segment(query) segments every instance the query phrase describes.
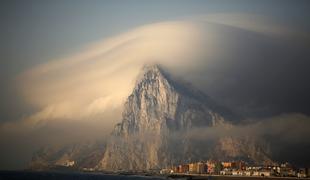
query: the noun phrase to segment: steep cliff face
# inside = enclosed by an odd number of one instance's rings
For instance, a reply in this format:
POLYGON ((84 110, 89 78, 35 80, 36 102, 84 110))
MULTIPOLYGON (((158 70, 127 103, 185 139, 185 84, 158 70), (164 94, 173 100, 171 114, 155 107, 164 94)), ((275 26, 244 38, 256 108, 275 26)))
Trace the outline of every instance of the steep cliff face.
POLYGON ((224 133, 238 124, 238 116, 214 102, 211 98, 191 86, 180 81, 175 80, 157 65, 145 66, 137 80, 137 81, 132 93, 129 96, 125 104, 121 122, 116 125, 108 142, 96 144, 82 144, 70 145, 63 147, 56 147, 44 148, 35 154, 30 165, 30 169, 48 169, 60 166, 80 169, 87 168, 102 170, 143 170, 166 167, 171 165, 214 159, 226 161, 229 160, 244 160, 249 162, 258 163, 269 161, 268 154, 268 148, 254 137, 237 135, 224 133))
POLYGON ((135 87, 125 103, 121 122, 116 125, 107 143, 101 149, 94 146, 79 146, 54 150, 39 151, 34 157, 31 164, 34 169, 58 165, 65 166, 71 165, 77 168, 94 168, 100 170, 143 170, 166 167, 172 165, 196 161, 207 160, 211 158, 221 160, 244 160, 259 163, 266 161, 270 162, 266 148, 259 143, 254 137, 241 137, 223 133, 223 132, 238 124, 238 117, 228 110, 220 106, 209 97, 203 93, 189 85, 174 79, 160 67, 156 65, 145 66, 137 80, 135 87), (213 134, 207 133, 211 130, 213 134))
POLYGON ((153 65, 151 66, 145 66, 142 73, 142 77, 139 78, 133 91, 126 101, 123 115, 123 119, 121 123, 117 125, 114 131, 114 135, 127 136, 133 134, 149 132, 160 134, 164 133, 167 129, 172 130, 185 130, 194 126, 213 126, 224 121, 222 116, 211 109, 215 107, 215 103, 205 95, 200 92, 188 87, 183 86, 175 81, 172 81, 170 77, 157 65, 153 65))
POLYGON ((128 98, 125 105, 121 123, 117 124, 108 143, 104 157, 96 168, 103 169, 146 169, 162 167, 176 163, 187 161, 196 160, 200 158, 216 157, 215 147, 228 155, 226 156, 241 156, 248 153, 239 151, 235 153, 229 151, 235 151, 234 148, 238 141, 234 139, 222 139, 218 142, 200 147, 200 144, 194 144, 191 139, 185 136, 180 137, 194 128, 221 126, 229 126, 232 121, 228 118, 236 117, 232 113, 216 104, 211 98, 199 91, 189 86, 174 80, 157 65, 145 66, 140 76, 132 93, 128 98), (229 149, 224 147, 229 145, 229 149))

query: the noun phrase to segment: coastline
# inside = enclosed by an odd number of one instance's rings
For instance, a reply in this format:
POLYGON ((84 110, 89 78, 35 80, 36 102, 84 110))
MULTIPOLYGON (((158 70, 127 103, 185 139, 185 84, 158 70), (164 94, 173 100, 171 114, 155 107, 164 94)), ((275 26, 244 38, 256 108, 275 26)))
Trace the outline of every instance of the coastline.
POLYGON ((252 176, 239 176, 217 175, 199 174, 172 174, 167 176, 168 178, 177 179, 184 179, 188 180, 192 179, 199 180, 242 180, 260 180, 264 179, 273 180, 281 180, 279 179, 286 180, 297 180, 295 179, 304 180, 309 180, 310 178, 306 178, 290 177, 276 177, 274 176, 270 177, 252 176))
POLYGON ((151 173, 123 173, 101 172, 94 172, 72 171, 59 171, 55 170, 45 171, 18 170, 0 170, 0 179, 12 179, 16 180, 23 179, 44 179, 48 180, 61 179, 71 180, 76 179, 84 180, 111 179, 111 180, 116 179, 120 180, 124 179, 139 180, 147 179, 156 180, 163 180, 167 179, 174 180, 261 180, 265 179, 272 180, 294 180, 298 179, 303 180, 309 180, 310 178, 285 177, 271 177, 249 176, 234 176, 199 174, 171 174, 163 175, 151 173))

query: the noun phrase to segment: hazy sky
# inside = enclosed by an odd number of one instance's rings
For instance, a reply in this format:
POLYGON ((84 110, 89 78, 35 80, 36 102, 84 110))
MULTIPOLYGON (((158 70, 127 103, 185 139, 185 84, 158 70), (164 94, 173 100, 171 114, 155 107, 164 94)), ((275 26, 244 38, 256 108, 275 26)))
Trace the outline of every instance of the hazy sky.
MULTIPOLYGON (((88 136, 106 135, 119 118, 122 104, 134 85, 134 80, 141 66, 146 63, 156 61, 161 63, 174 74, 191 82, 219 102, 248 118, 268 118, 282 114, 299 113, 306 120, 310 114, 309 78, 310 40, 310 1, 272 0, 183 1, 94 1, 61 0, 49 1, 1 1, 0 10, 1 27, 0 32, 0 80, 1 84, 0 95, 0 118, 2 134, 0 140, 2 153, 0 168, 17 168, 24 167, 34 149, 44 144, 48 138, 51 142, 57 141, 57 136, 49 136, 57 132, 60 137, 67 134, 68 140, 76 138, 78 134, 68 133, 70 122, 81 122, 75 128, 96 129, 88 136), (21 155, 21 161, 9 161, 21 152, 17 150, 27 144, 33 146, 21 155), (45 131, 48 126, 54 128, 45 131), (102 128, 96 125, 101 122, 102 128), (40 134, 40 138, 32 138, 40 134), (39 129, 32 129, 38 125, 39 129)), ((78 136, 85 135, 81 132, 78 136)))
POLYGON ((64 1, 18 1, 10 0, 8 1, 1 1, 1 54, 5 64, 1 65, 1 71, 11 75, 19 72, 26 68, 53 58, 62 56, 65 54, 70 54, 86 44, 123 32, 140 25, 169 20, 182 19, 183 17, 196 16, 201 14, 224 13, 234 13, 238 12, 265 15, 274 19, 279 22, 295 25, 306 28, 310 28, 310 23, 308 19, 310 12, 308 11, 309 3, 307 0, 303 1, 283 0, 275 1, 263 0, 250 2, 239 0, 231 1, 181 1, 135 1, 137 0, 123 2, 114 0, 110 1, 72 1, 68 0, 64 1))
POLYGON ((157 22, 182 19, 187 17, 217 13, 248 13, 262 15, 272 18, 274 21, 291 25, 297 28, 303 28, 309 31, 310 23, 308 20, 309 14, 309 1, 289 1, 285 0, 277 1, 262 0, 249 2, 240 0, 232 1, 142 1, 128 1, 124 2, 120 1, 72 1, 68 0, 64 1, 15 1, 10 0, 8 1, 1 1, 1 26, 0 33, 1 41, 0 45, 1 61, 0 69, 1 75, 1 84, 5 85, 1 90, 1 121, 12 120, 23 114, 23 111, 15 111, 24 109, 20 105, 21 101, 16 96, 12 82, 17 74, 32 66, 74 53, 87 45, 110 36, 125 32, 135 27, 146 24, 157 22))

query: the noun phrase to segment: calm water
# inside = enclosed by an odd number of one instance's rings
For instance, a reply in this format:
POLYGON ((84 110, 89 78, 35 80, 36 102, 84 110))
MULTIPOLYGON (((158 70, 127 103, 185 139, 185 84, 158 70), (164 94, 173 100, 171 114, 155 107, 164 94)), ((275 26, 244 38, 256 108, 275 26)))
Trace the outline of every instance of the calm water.
POLYGON ((124 179, 133 180, 157 180, 161 179, 161 178, 142 176, 135 176, 115 175, 111 175, 96 173, 83 173, 61 172, 39 172, 17 171, 0 171, 0 180, 53 180, 126 180, 124 179))
POLYGON ((173 175, 167 178, 163 177, 137 176, 139 175, 112 175, 100 173, 90 173, 68 172, 41 172, 19 171, 0 171, 0 180, 57 180, 128 180, 163 180, 168 179, 177 180, 181 179, 184 180, 188 179, 193 180, 303 180, 296 178, 286 178, 264 177, 245 177, 223 176, 188 176, 190 175, 173 176, 173 175))

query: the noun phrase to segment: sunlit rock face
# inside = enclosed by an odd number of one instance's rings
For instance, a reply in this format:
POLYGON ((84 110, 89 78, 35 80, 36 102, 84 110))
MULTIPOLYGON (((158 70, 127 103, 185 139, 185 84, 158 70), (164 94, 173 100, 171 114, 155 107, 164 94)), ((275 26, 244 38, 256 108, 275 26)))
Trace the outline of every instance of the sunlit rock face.
POLYGON ((55 166, 66 166, 81 169, 88 168, 100 170, 144 170, 161 168, 173 165, 214 159, 223 161, 240 160, 256 163, 269 162, 268 153, 267 148, 254 137, 242 137, 232 134, 225 134, 224 131, 241 124, 240 118, 225 108, 219 105, 206 95, 192 86, 174 78, 165 71, 159 65, 152 65, 144 67, 137 79, 136 85, 125 103, 121 122, 116 125, 107 142, 100 146, 88 145, 82 144, 68 148, 64 147, 56 149, 50 148, 43 151, 39 151, 32 160, 31 169, 44 169, 55 166), (207 133, 212 130, 214 133, 207 133))
POLYGON ((125 136, 142 133, 152 133, 161 134, 169 130, 185 130, 194 126, 213 126, 224 121, 222 116, 212 111, 212 108, 216 105, 208 97, 200 92, 185 86, 172 80, 169 75, 164 72, 158 65, 153 65, 149 66, 145 66, 142 73, 141 77, 139 77, 136 85, 132 93, 128 98, 125 104, 122 123, 118 124, 116 129, 113 133, 120 136, 125 136))
POLYGON ((217 148, 226 157, 239 157, 249 152, 233 149, 238 145, 242 146, 240 142, 231 138, 222 139, 218 142, 212 142, 209 144, 196 144, 185 134, 195 128, 221 126, 230 127, 236 120, 232 118, 238 117, 226 109, 216 104, 213 100, 203 93, 179 81, 175 80, 157 65, 145 66, 140 76, 132 93, 128 98, 125 104, 121 123, 117 124, 108 143, 104 157, 97 167, 98 169, 127 170, 139 170, 157 168, 168 166, 177 163, 182 163, 205 158, 217 157, 217 153, 211 147, 217 148))

